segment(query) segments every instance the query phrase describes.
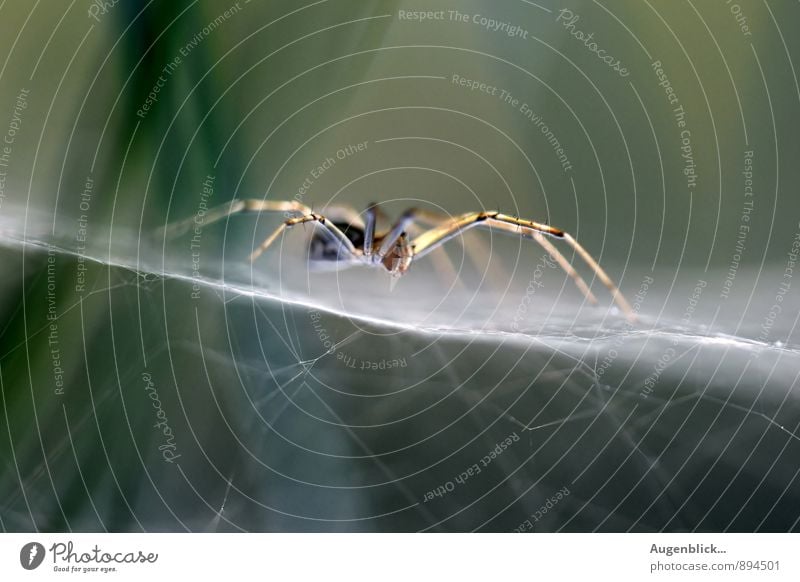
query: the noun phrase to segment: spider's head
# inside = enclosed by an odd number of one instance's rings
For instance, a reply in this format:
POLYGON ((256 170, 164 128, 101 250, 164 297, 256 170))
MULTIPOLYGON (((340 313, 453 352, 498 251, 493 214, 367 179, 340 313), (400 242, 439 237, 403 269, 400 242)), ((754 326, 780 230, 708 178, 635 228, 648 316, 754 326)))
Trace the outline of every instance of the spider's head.
POLYGON ((388 270, 393 277, 399 277, 405 274, 410 267, 413 257, 413 250, 410 245, 406 233, 403 233, 399 239, 395 247, 383 258, 383 267, 388 270))

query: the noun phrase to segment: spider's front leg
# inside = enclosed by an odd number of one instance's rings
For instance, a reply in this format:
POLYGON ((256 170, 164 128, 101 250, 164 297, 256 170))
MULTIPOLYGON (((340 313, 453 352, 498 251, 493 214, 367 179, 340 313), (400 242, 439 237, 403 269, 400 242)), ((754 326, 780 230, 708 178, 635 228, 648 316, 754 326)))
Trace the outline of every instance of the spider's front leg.
MULTIPOLYGON (((494 212, 477 212, 464 215, 448 223, 432 229, 416 238, 411 245, 416 257, 423 256, 469 228, 481 226, 519 234, 526 232, 535 241, 540 243, 539 236, 546 235, 566 241, 609 290, 614 300, 630 321, 636 321, 635 313, 616 285, 592 256, 568 233, 548 225, 506 215, 494 212)), ((593 297, 580 276, 570 267, 567 271, 590 301, 593 297)), ((562 266, 567 262, 559 260, 562 266)))

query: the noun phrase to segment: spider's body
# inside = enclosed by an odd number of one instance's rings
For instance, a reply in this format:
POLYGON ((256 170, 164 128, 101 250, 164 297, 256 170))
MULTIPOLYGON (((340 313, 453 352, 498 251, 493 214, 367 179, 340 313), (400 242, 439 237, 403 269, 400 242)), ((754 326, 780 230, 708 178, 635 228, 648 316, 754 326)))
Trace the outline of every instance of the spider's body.
MULTIPOLYGON (((316 214, 308 207, 296 201, 236 200, 209 211, 204 219, 206 224, 243 212, 282 212, 289 216, 250 256, 253 262, 286 230, 299 224, 312 223, 318 226, 310 237, 307 259, 314 267, 326 269, 362 265, 382 268, 397 277, 404 275, 415 260, 424 256, 470 228, 481 226, 532 239, 546 250, 574 281, 590 302, 595 303, 596 299, 583 279, 566 259, 547 239, 545 235, 567 242, 593 270, 595 274, 608 288, 616 302, 630 319, 634 319, 633 311, 616 286, 601 267, 581 245, 568 233, 548 225, 491 211, 473 212, 452 217, 414 208, 403 213, 388 230, 378 232, 376 227, 379 213, 378 205, 370 205, 361 215, 350 207, 334 206, 325 209, 324 214, 316 214), (411 239, 408 232, 417 231, 422 223, 429 227, 411 239)), ((167 230, 173 234, 179 234, 194 226, 194 221, 190 220, 172 226, 167 230)))
MULTIPOLYGON (((337 240, 333 240, 322 234, 319 230, 315 230, 310 238, 307 258, 312 263, 318 264, 320 263, 324 264, 333 262, 338 263, 344 263, 348 262, 348 258, 347 254, 342 252, 342 246, 337 240)), ((363 248, 364 232, 363 228, 345 223, 333 222, 334 226, 342 231, 354 246, 357 250, 363 248)), ((315 265, 319 268, 324 268, 320 265, 315 265)))
MULTIPOLYGON (((404 261, 402 257, 411 258, 407 243, 407 235, 403 234, 395 244, 393 249, 383 257, 376 253, 365 254, 366 231, 364 225, 357 222, 352 223, 335 221, 331 221, 331 225, 341 231, 354 247, 352 251, 347 252, 339 240, 331 237, 321 229, 315 229, 310 238, 307 256, 311 268, 322 271, 335 270, 361 265, 382 268, 397 276, 404 274, 410 265, 410 261, 404 261)), ((384 238, 377 234, 373 240, 373 246, 379 246, 384 238)), ((326 217, 331 213, 326 212, 326 217)))

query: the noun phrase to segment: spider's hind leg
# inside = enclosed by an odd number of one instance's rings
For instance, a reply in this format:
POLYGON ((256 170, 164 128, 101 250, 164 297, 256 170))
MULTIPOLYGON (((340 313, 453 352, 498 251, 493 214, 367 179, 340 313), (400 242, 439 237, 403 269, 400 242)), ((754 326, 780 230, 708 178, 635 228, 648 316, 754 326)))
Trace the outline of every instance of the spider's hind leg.
MULTIPOLYGON (((292 215, 300 216, 310 214, 312 209, 295 200, 288 201, 255 199, 236 199, 209 209, 203 217, 200 224, 204 227, 233 215, 255 212, 282 212, 292 215)), ((158 232, 168 238, 173 238, 183 235, 197 226, 196 217, 193 217, 173 223, 162 228, 158 232)))
POLYGON ((309 222, 315 222, 326 229, 329 235, 333 237, 339 246, 339 250, 344 250, 349 256, 353 256, 357 254, 354 245, 342 231, 332 222, 321 215, 313 213, 309 213, 302 216, 287 219, 250 254, 249 260, 253 262, 274 243, 274 241, 288 229, 299 224, 303 224, 309 222))

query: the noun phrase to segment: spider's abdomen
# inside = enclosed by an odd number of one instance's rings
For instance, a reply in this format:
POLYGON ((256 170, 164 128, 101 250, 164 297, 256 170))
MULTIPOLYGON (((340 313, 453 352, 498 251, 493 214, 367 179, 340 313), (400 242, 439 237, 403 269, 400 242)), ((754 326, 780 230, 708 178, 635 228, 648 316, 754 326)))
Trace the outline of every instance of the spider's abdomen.
POLYGON ((346 223, 333 222, 333 224, 343 232, 356 249, 363 249, 365 238, 365 232, 361 227, 346 223))
MULTIPOLYGON (((309 244, 309 259, 313 261, 338 261, 347 257, 347 251, 341 248, 341 243, 333 237, 320 230, 316 230, 313 234, 309 244)), ((341 230, 356 249, 363 249, 365 234, 363 229, 358 226, 354 226, 348 223, 332 222, 335 226, 341 230)))

